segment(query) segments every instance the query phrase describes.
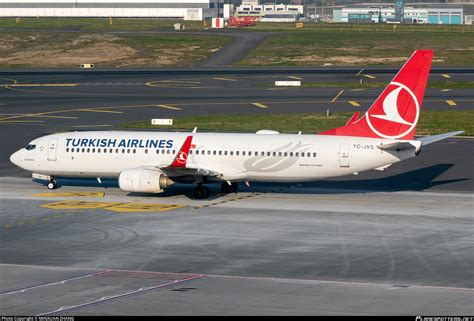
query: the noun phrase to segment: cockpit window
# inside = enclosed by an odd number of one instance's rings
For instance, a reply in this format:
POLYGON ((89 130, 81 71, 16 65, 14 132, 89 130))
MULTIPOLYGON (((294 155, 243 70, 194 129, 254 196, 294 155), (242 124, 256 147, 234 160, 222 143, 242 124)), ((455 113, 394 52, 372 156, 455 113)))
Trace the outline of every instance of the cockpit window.
POLYGON ((35 149, 36 147, 37 146, 33 144, 29 144, 24 148, 29 151, 35 149))

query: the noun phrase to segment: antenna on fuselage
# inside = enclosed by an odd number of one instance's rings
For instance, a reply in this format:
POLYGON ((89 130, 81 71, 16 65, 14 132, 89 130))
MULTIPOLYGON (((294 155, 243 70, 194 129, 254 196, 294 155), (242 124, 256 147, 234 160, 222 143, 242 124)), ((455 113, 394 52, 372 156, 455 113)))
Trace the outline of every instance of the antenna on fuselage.
POLYGON ((196 133, 197 131, 197 127, 195 127, 192 132, 192 133, 196 133))

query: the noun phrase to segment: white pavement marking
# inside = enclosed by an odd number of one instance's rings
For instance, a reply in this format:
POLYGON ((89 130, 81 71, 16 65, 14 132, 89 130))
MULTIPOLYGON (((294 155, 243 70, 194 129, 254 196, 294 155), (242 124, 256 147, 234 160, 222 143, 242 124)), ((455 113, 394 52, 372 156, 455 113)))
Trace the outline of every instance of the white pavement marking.
POLYGON ((16 289, 3 292, 0 293, 0 296, 5 295, 17 293, 23 293, 29 290, 44 287, 54 285, 64 284, 71 281, 89 277, 98 275, 107 272, 112 271, 110 270, 103 270, 101 271, 100 271, 84 275, 76 277, 69 278, 41 284, 36 285, 23 288, 16 289))
POLYGON ((46 312, 46 313, 39 314, 36 316, 43 316, 53 314, 60 312, 68 311, 79 308, 95 304, 104 302, 109 301, 120 298, 139 294, 153 290, 165 287, 172 285, 176 285, 196 279, 205 277, 205 275, 196 275, 185 279, 177 280, 163 284, 155 286, 144 288, 140 288, 136 290, 116 295, 105 297, 101 297, 100 299, 81 304, 72 306, 65 307, 61 307, 53 311, 46 312))

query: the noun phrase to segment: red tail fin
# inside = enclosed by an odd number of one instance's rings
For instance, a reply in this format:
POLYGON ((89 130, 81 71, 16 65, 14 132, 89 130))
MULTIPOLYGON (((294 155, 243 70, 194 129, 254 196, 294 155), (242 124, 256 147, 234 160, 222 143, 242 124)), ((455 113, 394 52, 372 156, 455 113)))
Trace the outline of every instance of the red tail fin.
POLYGON ((428 78, 433 56, 433 50, 417 50, 405 64, 361 119, 341 127, 326 131, 320 134, 329 135, 355 136, 381 138, 400 139, 412 140, 414 136, 428 78))
POLYGON ((170 167, 179 168, 185 168, 186 166, 187 160, 191 146, 193 136, 187 136, 181 148, 176 155, 175 160, 171 163, 170 167))

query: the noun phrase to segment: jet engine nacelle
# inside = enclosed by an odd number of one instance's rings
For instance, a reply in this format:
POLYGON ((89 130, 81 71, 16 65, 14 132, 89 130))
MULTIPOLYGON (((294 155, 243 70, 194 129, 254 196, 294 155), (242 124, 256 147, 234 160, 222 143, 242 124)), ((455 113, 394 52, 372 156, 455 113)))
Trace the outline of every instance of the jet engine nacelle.
POLYGON ((125 191, 132 192, 155 193, 161 193, 170 185, 174 182, 166 176, 161 170, 157 169, 134 168, 132 169, 126 169, 121 172, 118 179, 120 188, 125 191))

